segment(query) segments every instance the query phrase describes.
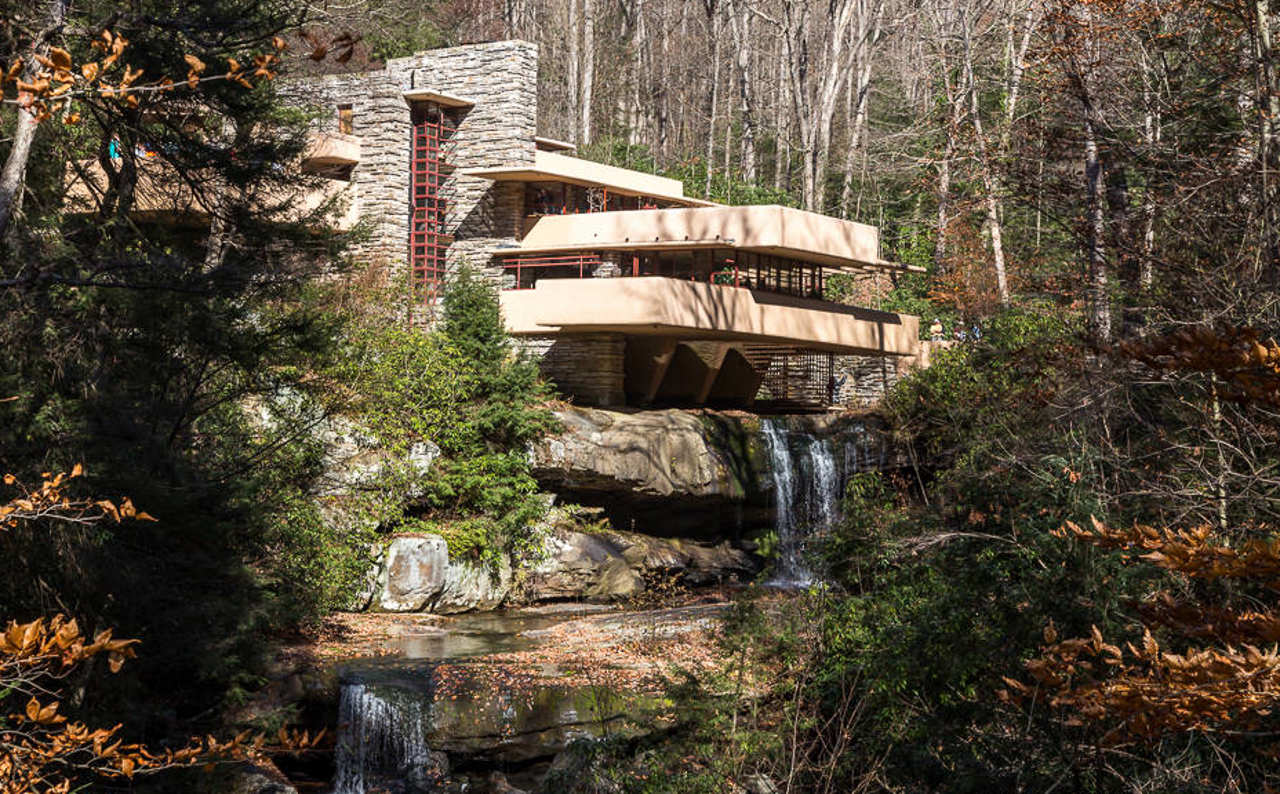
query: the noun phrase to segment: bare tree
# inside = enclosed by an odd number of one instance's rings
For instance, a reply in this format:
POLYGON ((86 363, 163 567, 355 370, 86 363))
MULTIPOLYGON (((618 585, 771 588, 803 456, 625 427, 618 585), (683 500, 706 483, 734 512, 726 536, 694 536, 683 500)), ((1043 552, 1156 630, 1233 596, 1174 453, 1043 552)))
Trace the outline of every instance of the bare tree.
MULTIPOLYGON (((21 206, 27 168, 38 123, 34 109, 19 105, 12 144, 0 172, 0 239, 5 236, 13 216, 21 206)), ((46 10, 46 23, 36 34, 28 52, 19 55, 25 80, 35 82, 35 73, 41 69, 36 57, 47 57, 51 40, 62 30, 66 20, 68 0, 51 0, 46 10)))
POLYGON ((738 88, 742 124, 740 166, 743 180, 754 184, 756 177, 756 124, 755 90, 752 53, 754 45, 751 33, 753 15, 750 0, 727 0, 727 14, 735 51, 735 70, 738 88))
POLYGON ((854 50, 852 63, 856 64, 856 74, 854 80, 847 89, 847 115, 849 128, 844 167, 844 176, 840 206, 845 217, 850 217, 855 154, 864 146, 873 63, 876 58, 876 50, 882 36, 885 10, 885 4, 881 2, 869 9, 866 3, 858 3, 852 43, 854 50), (871 12, 871 16, 866 15, 867 10, 871 12))
POLYGON ((963 59, 966 88, 970 102, 970 116, 978 152, 978 161, 985 193, 986 219, 990 235, 994 269, 1000 302, 1005 305, 1009 305, 1009 299, 998 191, 998 180, 994 173, 985 135, 979 103, 979 93, 973 67, 974 56, 968 15, 962 12, 959 17, 963 34, 963 59))
POLYGON ((820 210, 824 202, 824 191, 829 162, 833 120, 849 75, 849 71, 856 48, 848 46, 851 32, 856 19, 865 14, 881 15, 884 0, 837 0, 819 5, 816 12, 810 0, 782 0, 781 19, 776 21, 784 42, 784 59, 790 82, 790 92, 803 153, 801 200, 805 209, 820 210))
POLYGON ((578 141, 584 145, 592 142, 592 113, 595 76, 595 29, 596 15, 595 0, 582 0, 582 54, 580 95, 578 99, 579 118, 578 129, 578 141))

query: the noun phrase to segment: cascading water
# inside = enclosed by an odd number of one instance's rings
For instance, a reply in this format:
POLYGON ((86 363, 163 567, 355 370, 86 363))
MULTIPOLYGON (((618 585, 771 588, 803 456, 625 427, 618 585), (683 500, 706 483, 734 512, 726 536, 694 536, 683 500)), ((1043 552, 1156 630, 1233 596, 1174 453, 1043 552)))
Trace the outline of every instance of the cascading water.
POLYGON ((788 428, 785 418, 763 418, 762 432, 769 457, 775 500, 775 527, 778 537, 778 555, 775 574, 771 583, 780 587, 803 588, 812 584, 815 578, 804 558, 806 542, 813 534, 831 529, 840 518, 839 506, 848 476, 855 472, 883 465, 885 453, 882 447, 876 454, 864 432, 852 438, 844 437, 838 446, 835 440, 788 428))
POLYGON ((812 476, 810 481, 811 493, 809 504, 813 522, 820 528, 824 529, 832 527, 837 519, 842 486, 842 479, 836 467, 831 442, 825 439, 810 438, 807 449, 812 476))
POLYGON ((786 429, 779 420, 765 418, 762 422, 762 429, 770 459, 770 466, 775 498, 775 528, 778 538, 778 552, 776 568, 772 583, 782 586, 807 587, 812 581, 812 576, 804 563, 794 509, 795 493, 794 468, 786 429))
POLYGON ((347 683, 342 686, 339 707, 339 732, 336 751, 333 794, 366 794, 377 777, 410 780, 429 774, 434 765, 431 752, 426 740, 426 722, 429 716, 421 703, 413 700, 393 701, 379 695, 362 683, 347 683))

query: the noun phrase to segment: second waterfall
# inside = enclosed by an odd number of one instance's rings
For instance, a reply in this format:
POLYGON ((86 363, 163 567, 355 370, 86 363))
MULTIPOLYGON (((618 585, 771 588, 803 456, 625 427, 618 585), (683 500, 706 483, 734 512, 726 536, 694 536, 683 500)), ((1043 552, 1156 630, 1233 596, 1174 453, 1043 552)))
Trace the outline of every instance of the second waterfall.
MULTIPOLYGON (((831 529, 840 518, 840 504, 848 472, 842 471, 841 463, 848 463, 850 456, 844 442, 790 430, 785 417, 767 417, 762 420, 762 430, 769 459, 775 503, 775 526, 778 544, 774 576, 770 583, 779 587, 804 588, 814 584, 815 577, 806 558, 808 540, 815 535, 831 529), (837 444, 841 447, 837 456, 837 444)), ((852 454, 855 469, 859 458, 857 449, 852 454)))

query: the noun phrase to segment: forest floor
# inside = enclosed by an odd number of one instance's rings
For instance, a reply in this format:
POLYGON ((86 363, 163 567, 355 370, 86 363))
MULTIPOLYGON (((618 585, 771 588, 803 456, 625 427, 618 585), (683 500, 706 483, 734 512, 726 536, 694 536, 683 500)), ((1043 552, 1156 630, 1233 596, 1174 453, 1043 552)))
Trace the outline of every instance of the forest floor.
MULTIPOLYGON (((709 672, 724 661, 717 640, 720 617, 730 605, 722 591, 676 593, 657 604, 615 606, 578 603, 557 603, 493 612, 445 616, 410 613, 340 613, 329 617, 314 635, 285 649, 283 662, 326 666, 362 658, 476 661, 517 669, 530 676, 553 678, 563 684, 600 684, 603 676, 610 685, 637 691, 657 691, 667 675, 682 667, 696 673, 709 672)), ((770 594, 767 599, 785 598, 770 594)))

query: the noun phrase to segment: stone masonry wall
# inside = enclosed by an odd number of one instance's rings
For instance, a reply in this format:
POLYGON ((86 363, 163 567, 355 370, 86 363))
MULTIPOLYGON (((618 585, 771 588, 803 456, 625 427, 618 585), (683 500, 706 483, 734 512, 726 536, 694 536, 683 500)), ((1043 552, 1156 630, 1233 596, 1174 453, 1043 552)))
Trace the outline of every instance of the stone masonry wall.
POLYGON ((518 183, 498 182, 459 174, 466 169, 533 164, 536 150, 538 49, 535 44, 522 41, 504 41, 435 50, 387 62, 386 71, 404 90, 421 89, 437 91, 475 101, 475 106, 460 113, 457 131, 445 159, 457 169, 444 186, 443 195, 450 201, 447 228, 455 237, 447 259, 450 273, 465 261, 478 269, 490 268, 490 252, 499 247, 516 245, 523 218, 523 186, 518 183))
POLYGON ((833 372, 836 384, 835 403, 852 408, 863 408, 875 405, 900 378, 898 363, 895 357, 836 355, 833 362, 833 372))
POLYGON ((501 183, 457 173, 465 169, 534 163, 537 108, 537 46, 525 41, 504 41, 436 50, 389 61, 383 71, 324 76, 295 81, 282 87, 282 93, 291 100, 320 109, 319 127, 326 131, 337 131, 337 105, 352 105, 354 134, 361 140, 361 160, 351 173, 358 213, 369 226, 368 239, 354 247, 359 258, 383 260, 398 274, 407 266, 410 210, 411 114, 402 92, 415 89, 435 91, 472 100, 476 106, 455 111, 459 127, 444 159, 456 168, 441 192, 451 202, 446 230, 455 236, 447 260, 451 273, 465 260, 481 270, 490 267, 490 251, 501 246, 514 246, 523 217, 523 188, 518 183, 501 183))
POLYGON ((625 359, 625 340, 621 334, 592 334, 568 337, 534 336, 519 337, 516 342, 538 362, 543 376, 580 402, 597 406, 618 406, 625 403, 624 375, 625 359))
POLYGON ((403 272, 408 252, 410 115, 399 85, 385 72, 367 72, 318 77, 282 84, 280 91, 289 100, 318 111, 317 128, 324 132, 338 132, 337 105, 351 105, 353 113, 353 134, 361 140, 360 162, 353 168, 351 177, 356 213, 369 228, 369 237, 355 246, 353 252, 360 260, 385 263, 396 273, 403 272))

